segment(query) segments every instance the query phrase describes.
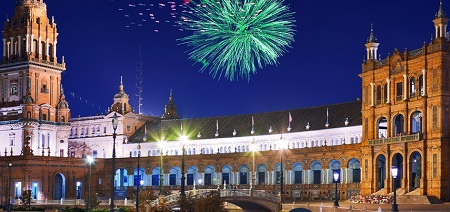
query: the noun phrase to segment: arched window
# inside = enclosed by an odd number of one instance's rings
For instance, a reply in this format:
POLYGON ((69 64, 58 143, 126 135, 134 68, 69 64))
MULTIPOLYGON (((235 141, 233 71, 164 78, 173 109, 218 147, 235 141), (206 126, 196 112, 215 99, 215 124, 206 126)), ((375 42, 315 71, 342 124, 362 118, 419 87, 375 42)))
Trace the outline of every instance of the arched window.
POLYGON ((421 133, 422 131, 422 113, 419 111, 415 111, 411 116, 411 133, 415 134, 416 133, 421 133))
POLYGON ((385 117, 381 117, 378 122, 378 138, 384 138, 388 137, 387 132, 387 119, 385 117))
POLYGON ((41 134, 41 147, 44 148, 45 146, 45 135, 43 134, 41 134))
POLYGON ((394 136, 399 136, 404 134, 404 119, 403 115, 399 114, 400 115, 395 116, 394 123, 394 136))
POLYGON ((410 80, 410 98, 411 98, 415 97, 416 93, 416 85, 415 87, 416 81, 414 77, 413 76, 410 80))
POLYGON ((381 104, 381 86, 379 85, 377 86, 376 95, 376 104, 381 104))

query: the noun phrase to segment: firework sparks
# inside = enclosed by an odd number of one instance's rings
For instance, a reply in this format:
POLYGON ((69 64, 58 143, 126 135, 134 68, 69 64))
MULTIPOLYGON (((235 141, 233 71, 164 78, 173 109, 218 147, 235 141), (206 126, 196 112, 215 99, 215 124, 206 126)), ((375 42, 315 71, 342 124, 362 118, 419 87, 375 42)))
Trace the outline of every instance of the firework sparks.
POLYGON ((191 0, 188 5, 190 10, 183 12, 179 26, 186 31, 193 31, 193 34, 187 36, 180 39, 180 43, 192 47, 189 51, 189 58, 202 65, 200 71, 202 72, 208 69, 211 76, 219 79, 223 76, 231 81, 240 78, 245 78, 249 81, 251 74, 257 74, 257 68, 262 68, 267 65, 274 65, 278 64, 277 59, 284 54, 294 41, 295 29, 293 14, 287 5, 283 5, 283 0, 234 0, 230 1, 212 0, 191 0))

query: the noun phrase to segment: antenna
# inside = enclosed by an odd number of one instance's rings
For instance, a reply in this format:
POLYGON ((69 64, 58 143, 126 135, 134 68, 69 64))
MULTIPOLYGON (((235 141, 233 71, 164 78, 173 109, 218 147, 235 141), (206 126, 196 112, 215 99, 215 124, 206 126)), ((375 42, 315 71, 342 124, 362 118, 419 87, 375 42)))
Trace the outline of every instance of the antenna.
POLYGON ((143 76, 142 63, 141 51, 141 47, 139 44, 138 62, 137 60, 136 71, 137 71, 136 80, 137 80, 136 87, 138 91, 138 94, 135 95, 138 97, 138 114, 142 114, 141 110, 142 102, 142 83, 143 79, 142 74, 143 76))

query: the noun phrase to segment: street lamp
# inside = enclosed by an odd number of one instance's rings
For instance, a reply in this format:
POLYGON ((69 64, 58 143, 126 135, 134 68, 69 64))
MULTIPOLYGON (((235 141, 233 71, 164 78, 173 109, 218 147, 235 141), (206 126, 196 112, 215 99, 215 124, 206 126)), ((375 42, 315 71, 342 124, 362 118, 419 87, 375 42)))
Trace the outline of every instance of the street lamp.
POLYGON ((393 178, 393 186, 394 194, 394 198, 393 202, 394 201, 392 205, 392 211, 396 212, 399 211, 398 206, 396 202, 396 182, 398 174, 398 168, 394 165, 393 167, 392 165, 391 171, 393 178))
POLYGON ((280 191, 279 195, 280 197, 280 201, 279 205, 280 211, 282 208, 284 191, 284 179, 283 174, 284 176, 283 169, 283 160, 282 156, 283 150, 287 148, 286 144, 283 139, 282 135, 281 134, 280 141, 280 146, 279 150, 280 160, 280 191))
POLYGON ((136 212, 139 212, 139 191, 141 183, 140 168, 140 156, 141 154, 140 149, 141 147, 139 143, 137 147, 138 151, 138 158, 137 162, 138 162, 137 166, 138 182, 137 186, 136 201, 136 212))
POLYGON ((182 159, 181 176, 181 187, 180 196, 184 197, 186 196, 185 191, 185 172, 184 174, 185 166, 185 143, 187 140, 187 136, 184 136, 184 135, 180 137, 180 141, 182 146, 182 159))
POLYGON ((333 176, 335 183, 335 197, 333 206, 335 207, 339 207, 338 198, 338 194, 337 189, 338 185, 337 185, 339 177, 339 173, 338 171, 334 171, 333 176))
POLYGON ((118 124, 118 118, 116 113, 114 113, 114 115, 112 119, 113 133, 113 143, 112 158, 112 162, 111 189, 111 199, 110 208, 110 212, 113 212, 114 210, 114 206, 115 184, 114 186, 115 182, 115 156, 116 158, 115 148, 116 132, 118 124))
POLYGON ((251 177, 250 188, 251 192, 253 189, 253 185, 257 186, 255 184, 256 177, 255 164, 255 153, 257 150, 257 146, 254 141, 254 138, 251 144, 250 149, 250 150, 252 154, 252 172, 254 173, 251 173, 251 177))
POLYGON ((7 202, 8 200, 7 205, 7 212, 11 212, 10 202, 11 202, 10 196, 11 190, 11 183, 12 179, 11 174, 12 166, 13 164, 11 162, 9 163, 8 164, 9 177, 8 184, 8 191, 7 202))
POLYGON ((91 195, 91 166, 94 160, 94 158, 89 155, 87 157, 87 161, 89 165, 89 169, 88 184, 88 199, 86 207, 86 211, 89 212, 90 208, 91 198, 90 193, 91 195))
POLYGON ((34 199, 37 199, 37 187, 38 185, 36 181, 33 185, 34 187, 34 191, 35 189, 34 194, 34 199))
POLYGON ((165 145, 165 141, 164 140, 160 140, 158 143, 158 145, 160 149, 160 173, 159 194, 160 196, 163 195, 163 180, 164 182, 163 173, 164 173, 163 168, 163 150, 165 145))

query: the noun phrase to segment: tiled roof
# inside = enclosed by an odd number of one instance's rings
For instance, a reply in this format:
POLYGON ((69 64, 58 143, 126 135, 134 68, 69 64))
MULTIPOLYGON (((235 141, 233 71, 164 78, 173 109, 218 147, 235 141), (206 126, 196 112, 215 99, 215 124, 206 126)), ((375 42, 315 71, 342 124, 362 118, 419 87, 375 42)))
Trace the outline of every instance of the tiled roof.
POLYGON ((292 120, 290 127, 292 128, 290 132, 296 132, 307 131, 306 126, 309 122, 310 127, 309 130, 317 130, 326 129, 327 109, 329 114, 328 118, 329 128, 345 127, 345 121, 348 117, 348 126, 354 126, 361 125, 361 100, 356 100, 352 102, 343 103, 321 106, 279 111, 239 115, 183 119, 161 120, 150 121, 140 128, 134 135, 130 137, 129 142, 135 143, 143 141, 145 129, 148 131, 147 142, 156 141, 160 140, 163 136, 168 141, 179 140, 181 127, 182 126, 183 132, 191 140, 211 138, 221 138, 234 137, 251 136, 252 124, 252 116, 254 120, 254 135, 268 135, 270 126, 272 126, 272 134, 283 133, 288 133, 287 129, 289 125, 289 113, 291 114, 292 120), (218 130, 219 136, 215 137, 217 120, 218 122, 218 130), (237 134, 233 136, 233 130, 236 130, 237 134), (201 137, 196 137, 200 131, 201 137))

